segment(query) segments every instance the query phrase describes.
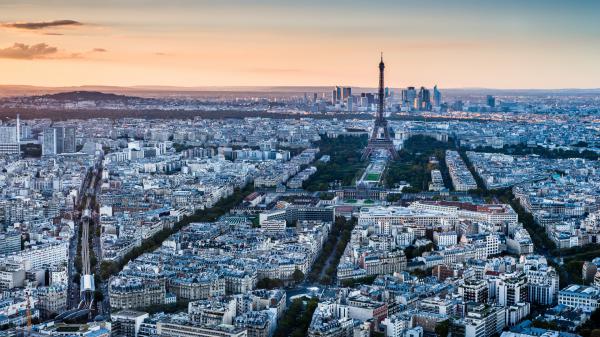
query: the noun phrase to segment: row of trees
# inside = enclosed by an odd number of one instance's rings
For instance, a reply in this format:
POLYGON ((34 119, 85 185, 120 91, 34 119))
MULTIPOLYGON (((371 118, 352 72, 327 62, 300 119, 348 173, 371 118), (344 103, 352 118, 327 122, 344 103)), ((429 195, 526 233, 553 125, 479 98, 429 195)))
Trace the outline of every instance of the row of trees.
POLYGON ((404 250, 406 257, 406 259, 410 261, 413 258, 422 256, 423 253, 432 251, 435 245, 431 242, 423 246, 415 247, 417 246, 410 246, 405 249, 404 250))
POLYGON ((183 311, 187 311, 189 303, 189 301, 180 299, 174 303, 166 304, 157 304, 139 308, 137 308, 138 310, 152 314, 163 312, 164 313, 174 313, 183 311))
POLYGON ((581 270, 584 261, 592 259, 600 254, 600 245, 589 245, 585 247, 578 247, 566 250, 562 250, 557 247, 555 242, 550 239, 545 229, 536 223, 533 215, 526 210, 512 192, 512 188, 492 189, 487 189, 479 175, 475 171, 464 151, 459 152, 473 175, 478 185, 478 188, 469 192, 484 198, 488 202, 497 201, 510 204, 517 214, 519 220, 530 235, 534 246, 535 250, 545 255, 556 256, 560 256, 564 258, 564 263, 560 265, 556 264, 553 260, 549 259, 548 263, 555 267, 560 277, 560 286, 563 287, 573 283, 582 283, 581 270))
MULTIPOLYGON (((490 203, 492 198, 501 202, 509 203, 518 214, 519 220, 530 235, 537 251, 553 256, 559 256, 564 259, 564 263, 560 265, 551 260, 548 262, 556 268, 560 278, 560 286, 563 287, 573 283, 582 283, 581 271, 583 263, 600 255, 600 245, 594 244, 564 250, 557 247, 554 241, 551 240, 544 228, 536 223, 533 215, 525 210, 514 196, 511 188, 491 190, 486 189, 481 178, 475 171, 464 151, 460 151, 463 159, 472 173, 478 185, 478 189, 469 192, 485 198, 490 203)), ((489 147, 480 147, 475 150, 480 151, 511 154, 515 155, 536 154, 548 158, 584 158, 593 160, 598 158, 597 154, 590 151, 585 150, 581 152, 573 150, 551 150, 539 146, 533 147, 528 147, 524 144, 505 146, 501 149, 496 149, 489 147)))
POLYGON ((349 221, 342 217, 336 217, 334 223, 326 241, 319 255, 313 264, 311 271, 309 272, 308 279, 312 282, 319 282, 323 284, 331 284, 337 271, 337 266, 346 246, 350 239, 352 229, 356 223, 356 219, 353 218, 349 221), (322 269, 327 267, 324 273, 322 269))
POLYGON ((535 249, 544 253, 556 253, 556 245, 548 236, 545 230, 535 222, 533 215, 525 210, 521 205, 518 199, 516 199, 510 187, 498 189, 487 189, 484 183, 467 156, 465 151, 458 151, 476 181, 478 189, 469 191, 469 193, 483 197, 488 202, 501 202, 510 204, 517 214, 520 221, 531 236, 535 249))
POLYGON ((311 298, 305 305, 302 299, 298 298, 291 303, 284 315, 280 320, 274 333, 274 337, 302 337, 307 336, 308 329, 312 320, 312 316, 318 305, 318 298, 311 298))
POLYGON ((42 153, 42 145, 40 144, 33 144, 27 143, 29 144, 22 144, 20 145, 20 149, 23 154, 24 158, 37 158, 41 157, 42 153))
POLYGON ((593 244, 588 244, 584 246, 580 246, 562 250, 558 253, 566 260, 578 259, 583 261, 592 259, 600 256, 600 244, 597 243, 593 244))
POLYGON ((478 188, 474 190, 470 190, 469 193, 484 198, 486 202, 490 203, 495 202, 509 203, 517 214, 519 220, 530 235, 534 245, 535 249, 544 253, 556 252, 556 245, 548 236, 545 230, 535 222, 533 215, 525 210, 521 205, 518 199, 516 199, 510 187, 497 189, 487 189, 484 183, 467 156, 465 151, 462 150, 458 152, 476 181, 478 188))
POLYGON ((428 190, 428 186, 431 179, 431 170, 437 168, 443 171, 441 165, 436 166, 430 163, 430 157, 436 157, 440 162, 444 160, 446 149, 453 148, 453 143, 439 141, 431 137, 422 135, 415 135, 405 141, 403 149, 398 152, 398 159, 390 163, 386 170, 384 182, 387 187, 392 187, 396 184, 402 181, 409 183, 412 187, 403 189, 403 192, 414 193, 428 190))
MULTIPOLYGON (((239 119, 255 117, 278 119, 295 119, 304 118, 306 115, 301 115, 289 113, 276 113, 264 111, 232 110, 207 111, 173 110, 168 111, 157 109, 136 110, 124 109, 107 110, 97 109, 66 110, 62 109, 46 109, 0 108, 0 118, 5 119, 15 118, 13 117, 19 113, 22 119, 32 119, 49 118, 56 121, 58 120, 79 119, 100 118, 118 119, 125 118, 164 119, 192 119, 199 116, 203 119, 239 119)), ((330 115, 313 115, 310 117, 316 119, 349 118, 355 118, 372 119, 372 115, 368 114, 349 114, 345 115, 337 115, 334 117, 330 115)))
POLYGON ((600 310, 595 310, 587 321, 576 330, 581 336, 586 337, 600 337, 600 310))
POLYGON ((353 287, 357 285, 368 285, 372 284, 377 277, 377 275, 373 275, 369 276, 366 276, 361 278, 353 279, 347 279, 340 282, 340 284, 344 287, 353 287))
POLYGON ((521 222, 530 235, 534 244, 534 247, 536 247, 544 252, 555 253, 557 248, 556 244, 549 238, 544 228, 535 223, 535 220, 532 214, 526 211, 521 205, 517 199, 513 197, 510 201, 511 207, 517 212, 519 221, 521 222))
MULTIPOLYGON (((585 282, 582 278, 582 267, 585 261, 589 261, 599 256, 600 256, 600 244, 588 244, 588 245, 561 250, 557 249, 553 250, 552 254, 563 258, 563 263, 560 267, 561 286, 565 286, 572 283, 577 283, 581 284, 585 282)), ((600 328, 599 324, 598 328, 600 328)))
MULTIPOLYGON (((98 109, 83 109, 77 110, 25 108, 0 108, 0 119, 8 120, 14 118, 15 114, 20 114, 22 119, 39 119, 48 118, 55 120, 100 118, 118 119, 123 118, 168 119, 192 119, 199 116, 203 119, 238 119, 256 117, 278 119, 297 119, 306 117, 306 115, 290 113, 276 113, 264 111, 232 110, 205 111, 201 110, 189 111, 191 110, 170 110, 168 111, 156 109, 135 110, 127 109, 112 109, 108 110, 98 109)), ((317 119, 353 119, 372 120, 374 116, 370 113, 336 113, 335 115, 323 114, 313 114, 310 118, 317 119)), ((457 120, 456 118, 438 117, 406 116, 394 115, 389 118, 389 120, 438 121, 448 121, 457 120)), ((477 122, 484 123, 489 121, 482 119, 471 119, 472 122, 477 122)))
MULTIPOLYGON (((262 279, 258 281, 256 287, 259 289, 269 289, 267 290, 278 288, 283 288, 286 284, 284 281, 278 278, 272 279, 267 277, 262 279)), ((301 270, 297 269, 292 273, 292 280, 294 284, 301 283, 305 277, 304 273, 301 270)))
POLYGON ((317 172, 310 177, 304 184, 304 188, 309 191, 325 191, 329 189, 332 182, 338 181, 344 186, 350 186, 356 178, 358 172, 362 172, 367 163, 361 160, 362 150, 366 145, 368 140, 366 136, 357 137, 353 136, 341 136, 336 138, 323 137, 321 141, 317 142, 321 155, 330 155, 330 161, 326 163, 319 161, 316 164, 317 172))
MULTIPOLYGON (((598 153, 588 150, 575 150, 555 149, 551 149, 537 145, 532 147, 526 144, 520 143, 521 144, 509 145, 505 145, 501 148, 495 148, 488 146, 475 148, 474 151, 480 152, 501 153, 515 155, 523 155, 534 154, 544 158, 556 159, 575 158, 582 158, 592 160, 598 160, 600 156, 598 153)), ((587 143, 584 142, 575 144, 576 147, 582 148, 587 147, 587 143)))
POLYGON ((353 229, 357 222, 357 218, 351 218, 348 222, 345 217, 338 217, 336 219, 338 234, 338 239, 330 262, 325 272, 325 275, 321 279, 321 284, 331 284, 336 277, 337 271, 337 267, 344 252, 351 238, 351 233, 353 229))
POLYGON ((124 256, 119 262, 113 262, 103 261, 100 266, 100 275, 103 280, 107 280, 111 276, 117 273, 130 261, 145 253, 150 252, 156 249, 171 235, 177 232, 184 227, 194 222, 210 222, 215 221, 221 216, 227 213, 233 207, 238 204, 248 195, 254 191, 254 185, 250 184, 242 189, 235 189, 234 193, 228 197, 219 201, 211 208, 199 210, 194 214, 190 216, 184 216, 182 220, 178 222, 171 228, 166 228, 157 233, 150 238, 146 240, 139 246, 135 248, 124 256))

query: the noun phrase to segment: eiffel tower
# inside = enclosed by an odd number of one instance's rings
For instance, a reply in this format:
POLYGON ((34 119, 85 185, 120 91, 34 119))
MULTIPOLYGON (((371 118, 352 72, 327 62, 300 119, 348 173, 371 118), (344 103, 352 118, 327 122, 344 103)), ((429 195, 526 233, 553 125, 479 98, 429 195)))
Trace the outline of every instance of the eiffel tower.
POLYGON ((372 133, 367 146, 363 151, 362 158, 364 160, 370 157, 376 150, 383 150, 387 151, 392 159, 397 159, 398 155, 390 136, 389 127, 387 121, 384 116, 384 101, 385 97, 384 86, 384 70, 385 66, 381 55, 381 60, 379 64, 379 69, 380 73, 379 77, 378 106, 378 110, 372 133))

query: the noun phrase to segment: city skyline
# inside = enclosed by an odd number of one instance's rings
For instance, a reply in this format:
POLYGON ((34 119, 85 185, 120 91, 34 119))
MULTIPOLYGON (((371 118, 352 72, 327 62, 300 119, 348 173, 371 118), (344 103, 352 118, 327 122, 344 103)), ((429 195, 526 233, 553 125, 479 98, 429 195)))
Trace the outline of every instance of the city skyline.
POLYGON ((0 209, 0 336, 168 337, 600 337, 600 66, 599 1, 521 0, 329 0, 0 0, 0 209))
POLYGON ((599 88, 600 69, 594 66, 600 52, 598 30, 600 24, 593 18, 600 4, 590 1, 578 1, 576 5, 555 1, 529 1, 525 5, 513 0, 504 3, 464 1, 449 4, 439 1, 428 1, 416 3, 384 1, 369 4, 356 1, 320 4, 316 2, 262 1, 251 4, 241 1, 172 1, 167 4, 156 1, 127 1, 55 1, 51 3, 37 0, 29 2, 5 1, 0 6, 4 15, 0 26, 0 84, 48 86, 107 85, 125 86, 146 85, 191 87, 204 86, 325 86, 343 83, 352 86, 375 87, 376 68, 371 65, 382 50, 389 66, 387 78, 390 87, 421 86, 451 88, 599 88))

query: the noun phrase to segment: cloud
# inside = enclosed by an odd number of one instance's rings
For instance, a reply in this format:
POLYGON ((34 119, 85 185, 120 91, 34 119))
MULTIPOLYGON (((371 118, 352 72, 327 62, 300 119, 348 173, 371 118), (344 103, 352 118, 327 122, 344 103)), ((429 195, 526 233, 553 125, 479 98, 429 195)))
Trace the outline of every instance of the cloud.
POLYGON ((91 58, 94 53, 104 53, 109 51, 103 48, 94 48, 88 51, 75 51, 59 50, 57 47, 51 46, 45 43, 41 43, 30 45, 22 43, 14 43, 13 45, 5 48, 0 48, 0 59, 19 59, 23 60, 46 59, 84 59, 91 58))
POLYGON ((50 58, 57 55, 58 49, 45 43, 41 43, 32 45, 29 45, 21 43, 14 43, 12 46, 0 49, 0 58, 17 59, 23 59, 30 60, 35 59, 50 58))
POLYGON ((69 26, 79 26, 83 25, 82 23, 74 20, 53 20, 55 21, 37 22, 23 22, 3 23, 2 26, 4 27, 20 29, 31 30, 38 30, 48 28, 60 27, 69 26))

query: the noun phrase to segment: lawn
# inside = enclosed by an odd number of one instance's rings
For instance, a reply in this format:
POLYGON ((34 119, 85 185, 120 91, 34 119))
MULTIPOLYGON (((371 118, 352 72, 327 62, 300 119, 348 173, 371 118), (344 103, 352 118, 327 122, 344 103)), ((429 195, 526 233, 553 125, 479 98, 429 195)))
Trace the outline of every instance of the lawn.
POLYGON ((380 174, 376 173, 368 173, 366 176, 365 180, 370 181, 379 181, 380 179, 380 174))

